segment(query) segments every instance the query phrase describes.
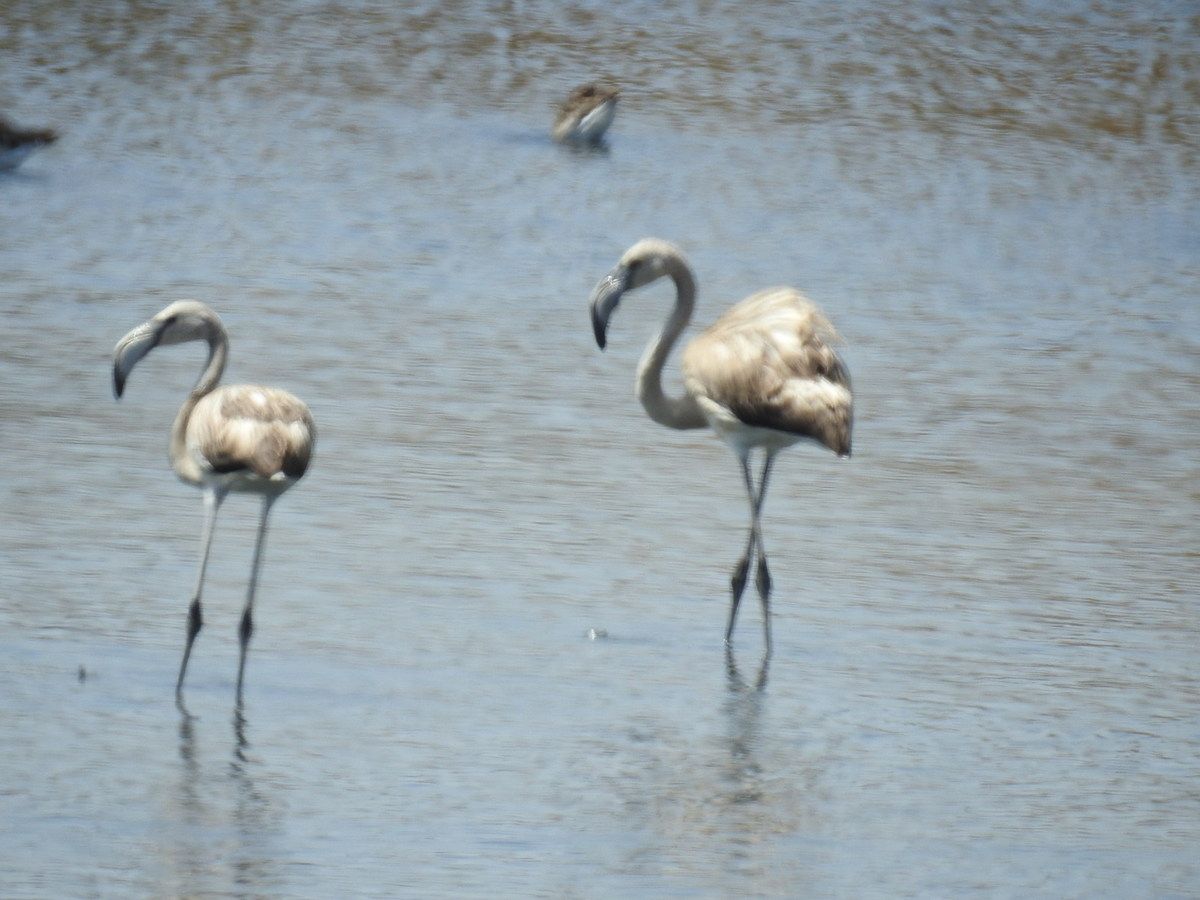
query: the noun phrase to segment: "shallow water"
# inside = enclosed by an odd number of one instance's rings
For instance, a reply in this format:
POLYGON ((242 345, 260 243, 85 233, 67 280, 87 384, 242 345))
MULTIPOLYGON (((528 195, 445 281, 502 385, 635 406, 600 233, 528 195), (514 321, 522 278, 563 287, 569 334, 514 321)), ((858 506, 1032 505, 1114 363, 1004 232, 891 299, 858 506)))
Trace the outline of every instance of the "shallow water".
POLYGON ((4 896, 1189 896, 1200 893, 1197 552, 1200 416, 1200 21, 1188 4, 903 4, 684 6, 533 3, 396 9, 353 3, 217 4, 8 4, 0 20, 0 112, 64 136, 0 181, 0 865, 4 896), (698 273, 701 322, 757 287, 791 282, 814 298, 840 327, 856 391, 855 457, 847 463, 807 445, 781 456, 764 513, 774 579, 774 656, 763 670, 758 606, 745 602, 731 660, 721 649, 729 571, 743 544, 747 512, 735 460, 711 435, 669 432, 648 421, 631 395, 633 366, 671 300, 661 285, 621 305, 602 355, 587 323, 587 293, 631 242, 650 233, 681 243, 698 273), (109 387, 112 345, 126 331, 181 295, 213 303, 232 332, 229 380, 277 383, 309 401, 321 432, 314 469, 274 511, 242 717, 235 716, 236 632, 258 506, 236 497, 223 507, 206 588, 207 625, 191 662, 184 721, 171 703, 200 525, 199 496, 171 476, 164 453, 170 420, 203 361, 199 348, 164 349, 141 363, 118 404, 109 387), (624 90, 607 153, 568 153, 546 139, 553 103, 575 83, 601 75, 624 90))

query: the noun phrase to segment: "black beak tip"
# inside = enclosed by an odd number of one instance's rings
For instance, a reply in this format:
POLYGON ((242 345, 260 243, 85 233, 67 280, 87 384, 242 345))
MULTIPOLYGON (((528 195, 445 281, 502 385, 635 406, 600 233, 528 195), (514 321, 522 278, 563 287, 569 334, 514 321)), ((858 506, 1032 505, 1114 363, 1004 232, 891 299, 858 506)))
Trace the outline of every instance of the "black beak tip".
POLYGON ((114 397, 119 400, 122 397, 125 384, 125 380, 118 373, 114 373, 113 385, 114 397))
POLYGON ((600 317, 593 312, 593 318, 592 320, 595 339, 598 346, 603 351, 606 346, 606 327, 605 323, 601 321, 600 317))

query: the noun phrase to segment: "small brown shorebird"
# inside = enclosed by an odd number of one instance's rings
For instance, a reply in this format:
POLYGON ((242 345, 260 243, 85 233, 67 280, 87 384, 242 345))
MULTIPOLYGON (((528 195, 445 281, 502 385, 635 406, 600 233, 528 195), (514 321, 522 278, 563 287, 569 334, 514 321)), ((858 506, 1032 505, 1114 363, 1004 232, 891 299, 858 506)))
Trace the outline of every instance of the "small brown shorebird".
POLYGON ((0 117, 0 171, 14 170, 33 151, 57 140, 57 134, 51 129, 21 129, 0 117))
POLYGON ((592 82, 575 88, 560 106, 551 134, 556 142, 574 144, 598 144, 614 119, 619 91, 592 82))

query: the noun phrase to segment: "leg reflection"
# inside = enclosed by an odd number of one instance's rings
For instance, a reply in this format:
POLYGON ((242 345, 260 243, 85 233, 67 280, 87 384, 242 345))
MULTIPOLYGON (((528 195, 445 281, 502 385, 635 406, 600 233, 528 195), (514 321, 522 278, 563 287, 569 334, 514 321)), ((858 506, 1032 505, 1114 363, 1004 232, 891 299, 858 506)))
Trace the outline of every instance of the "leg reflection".
POLYGON ((760 722, 770 657, 769 652, 763 655, 754 683, 750 685, 742 675, 732 649, 726 647, 727 698, 723 706, 728 727, 727 734, 729 761, 725 776, 730 789, 727 800, 732 807, 740 807, 744 804, 756 804, 764 800, 763 773, 758 759, 760 722))
POLYGON ((240 889, 250 894, 259 894, 265 886, 273 883, 279 877, 274 861, 279 853, 273 839, 277 829, 270 799, 256 783, 253 770, 262 762, 250 755, 249 724, 241 704, 237 705, 232 719, 234 738, 233 753, 230 762, 230 781, 233 788, 233 820, 238 836, 238 841, 231 854, 230 861, 234 880, 240 889))
POLYGON ((201 784, 202 772, 198 754, 195 730, 195 718, 183 711, 179 723, 179 754, 181 762, 178 796, 178 817, 186 827, 176 830, 180 840, 172 853, 180 883, 180 896, 194 895, 208 868, 211 854, 205 846, 192 838, 206 821, 210 812, 209 800, 201 784))
POLYGON ((189 812, 194 812, 198 809, 197 792, 197 785, 199 777, 199 768, 196 758, 194 724, 194 717, 182 710, 179 732, 180 740, 180 755, 183 765, 183 778, 181 784, 181 797, 183 808, 189 812))
POLYGON ((249 747, 249 743, 246 737, 246 718, 244 714, 242 705, 239 703, 235 706, 233 722, 235 740, 234 751, 235 763, 233 764, 235 771, 242 769, 247 761, 246 751, 249 747))
MULTIPOLYGON (((740 672, 732 646, 726 644, 725 649, 725 656, 727 680, 727 685, 731 694, 746 693, 751 689, 740 672)), ((771 654, 769 648, 762 656, 754 683, 754 690, 760 692, 764 691, 767 684, 771 654)))

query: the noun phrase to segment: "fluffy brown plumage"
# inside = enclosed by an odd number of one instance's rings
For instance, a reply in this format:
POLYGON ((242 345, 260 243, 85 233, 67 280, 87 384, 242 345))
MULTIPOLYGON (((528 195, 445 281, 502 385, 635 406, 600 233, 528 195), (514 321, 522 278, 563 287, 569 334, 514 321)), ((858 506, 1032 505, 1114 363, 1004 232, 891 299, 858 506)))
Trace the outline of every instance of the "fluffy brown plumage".
POLYGON ((688 344, 681 358, 685 384, 689 392, 728 410, 739 423, 815 440, 841 456, 851 455, 852 409, 849 373, 833 346, 839 339, 831 323, 815 305, 790 287, 761 291, 738 303, 688 344))
POLYGON ((279 476, 297 480, 304 475, 311 458, 315 426, 310 412, 304 403, 285 391, 253 385, 234 385, 218 389, 199 400, 188 422, 187 443, 189 451, 207 462, 214 472, 223 473, 245 470, 262 479, 269 479, 279 476))

